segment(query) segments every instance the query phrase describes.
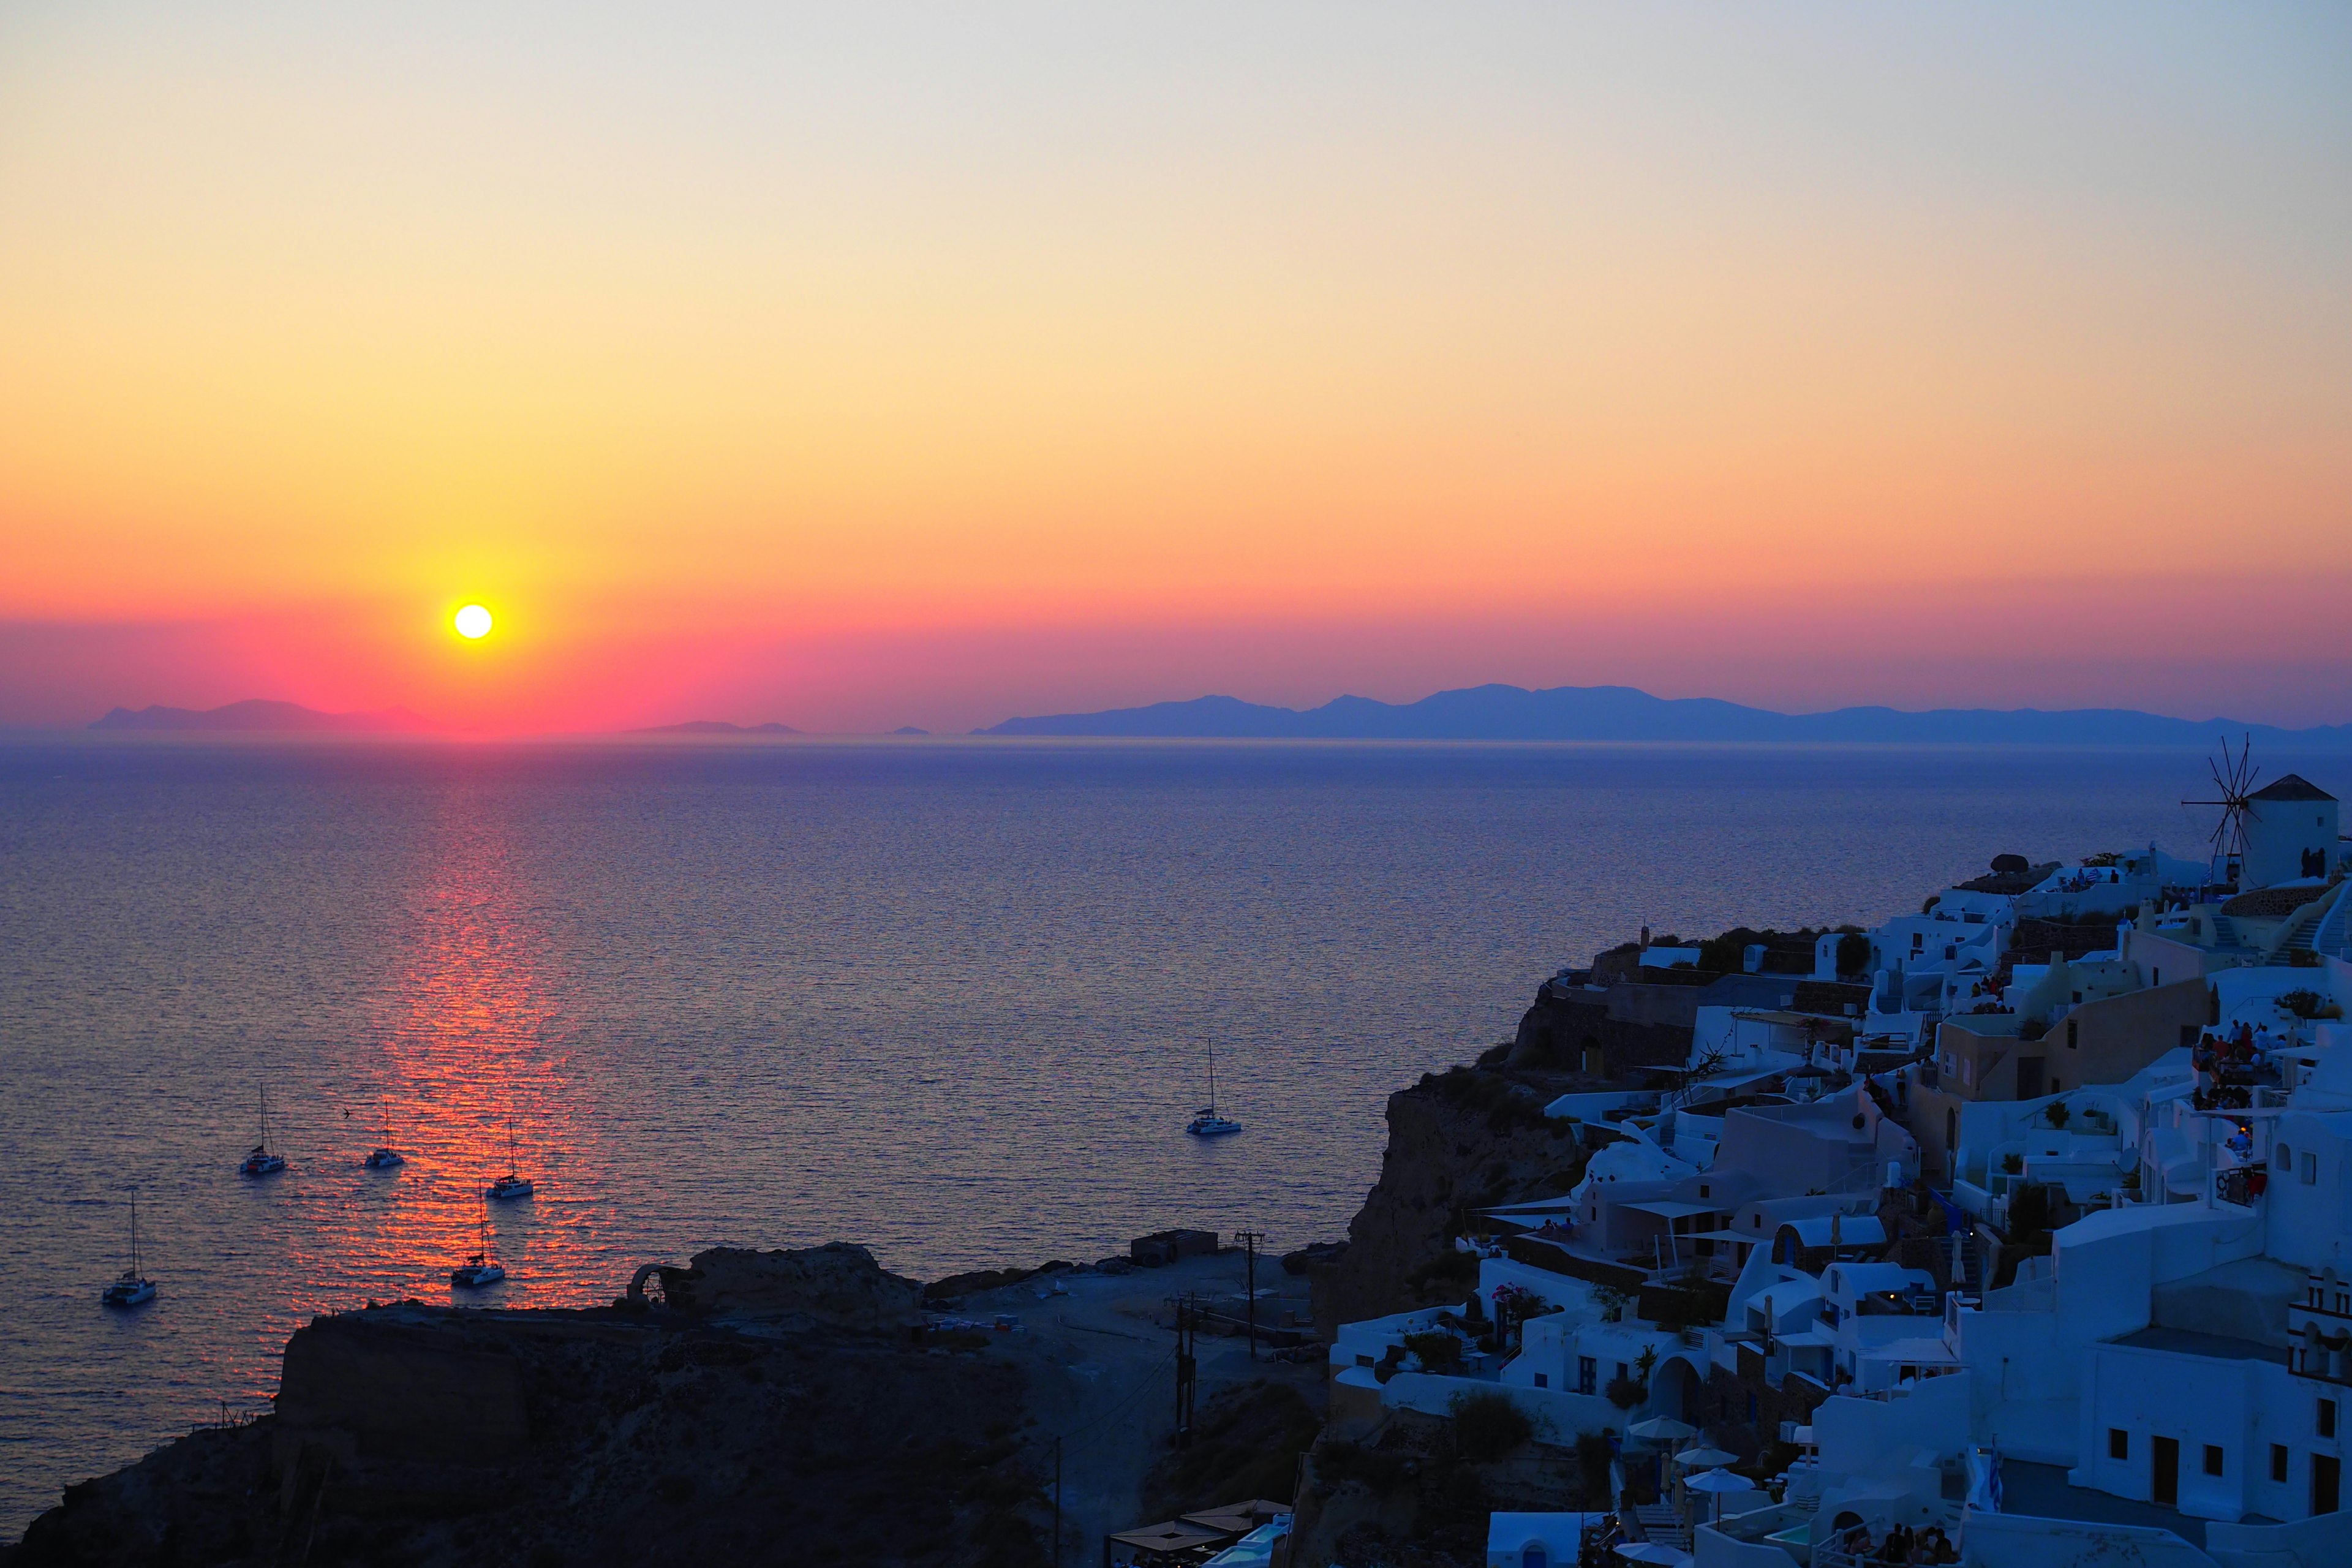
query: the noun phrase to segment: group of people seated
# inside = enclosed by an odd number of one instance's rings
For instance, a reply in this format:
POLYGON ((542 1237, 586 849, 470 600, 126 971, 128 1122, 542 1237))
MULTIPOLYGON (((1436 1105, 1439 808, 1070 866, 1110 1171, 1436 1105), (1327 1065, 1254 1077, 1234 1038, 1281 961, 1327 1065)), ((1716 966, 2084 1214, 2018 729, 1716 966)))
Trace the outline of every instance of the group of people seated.
POLYGON ((1961 1557, 1940 1526, 1932 1525, 1920 1531, 1899 1522, 1889 1530, 1884 1537, 1874 1542, 1867 1526, 1854 1525, 1840 1541, 1841 1549, 1857 1558, 1873 1563, 1910 1565, 1958 1563, 1961 1557))

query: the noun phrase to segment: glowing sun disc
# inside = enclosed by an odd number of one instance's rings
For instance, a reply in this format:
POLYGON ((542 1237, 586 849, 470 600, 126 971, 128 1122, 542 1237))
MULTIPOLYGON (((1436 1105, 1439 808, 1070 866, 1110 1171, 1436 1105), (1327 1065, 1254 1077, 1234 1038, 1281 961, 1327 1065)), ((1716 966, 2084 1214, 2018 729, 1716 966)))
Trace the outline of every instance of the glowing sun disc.
POLYGON ((461 636, 470 639, 478 639, 487 635, 492 627, 492 616, 487 608, 478 605, 467 605, 458 610, 454 618, 455 627, 461 636))

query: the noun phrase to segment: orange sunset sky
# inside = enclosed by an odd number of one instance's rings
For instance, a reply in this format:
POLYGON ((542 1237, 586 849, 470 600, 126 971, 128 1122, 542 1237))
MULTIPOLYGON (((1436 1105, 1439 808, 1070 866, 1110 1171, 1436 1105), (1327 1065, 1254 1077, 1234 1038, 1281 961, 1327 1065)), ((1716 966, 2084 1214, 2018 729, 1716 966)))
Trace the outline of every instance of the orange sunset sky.
POLYGON ((562 731, 716 717, 825 731, 934 728, 1217 692, 1294 704, 1475 683, 1625 684, 1780 706, 2109 703, 2297 724, 2352 717, 2352 7, 2261 6, 948 5, 83 4, 0 9, 0 724, 82 724, 110 707, 277 697, 338 710, 398 705, 480 732, 562 731), (449 614, 478 599, 499 621, 479 645, 452 636, 449 614))

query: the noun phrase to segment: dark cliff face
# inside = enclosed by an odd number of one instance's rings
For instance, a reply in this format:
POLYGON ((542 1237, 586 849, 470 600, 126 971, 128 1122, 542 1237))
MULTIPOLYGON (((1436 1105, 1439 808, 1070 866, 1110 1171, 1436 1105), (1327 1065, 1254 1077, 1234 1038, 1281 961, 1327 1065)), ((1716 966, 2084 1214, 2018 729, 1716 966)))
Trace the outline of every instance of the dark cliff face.
POLYGON ((497 1562, 531 1568, 624 1560, 653 1549, 683 1561, 751 1563, 1028 1563, 1043 1551, 1034 1457, 1022 1446, 1024 1388, 1016 1370, 985 1354, 939 1352, 901 1334, 709 1324, 669 1313, 453 1311, 408 1306, 318 1319, 289 1342, 276 1414, 245 1428, 194 1433, 121 1473, 69 1489, 65 1504, 37 1519, 5 1568, 158 1563, 450 1564, 497 1562))
POLYGON ((1350 1245, 1334 1264, 1314 1270, 1314 1303, 1318 1330, 1328 1341, 1339 1324, 1465 1298, 1475 1279, 1475 1261, 1451 1246, 1471 1209, 1567 1192, 1581 1173, 1583 1154, 1562 1121, 1546 1121, 1540 1109, 1556 1090, 1495 1068, 1457 1068, 1391 1095, 1388 1103, 1389 1139, 1380 1178, 1349 1226, 1350 1245))

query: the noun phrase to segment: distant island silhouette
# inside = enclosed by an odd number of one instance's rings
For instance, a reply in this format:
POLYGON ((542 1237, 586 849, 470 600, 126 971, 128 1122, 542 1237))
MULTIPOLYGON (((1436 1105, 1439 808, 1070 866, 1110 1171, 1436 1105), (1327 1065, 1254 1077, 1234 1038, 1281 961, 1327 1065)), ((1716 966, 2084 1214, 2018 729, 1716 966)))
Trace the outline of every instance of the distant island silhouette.
POLYGON ((117 706, 88 727, 91 731, 144 732, 242 732, 390 734, 425 733, 437 727, 407 709, 395 708, 374 712, 329 713, 288 701, 247 700, 205 710, 156 705, 135 710, 117 706))
POLYGON ((2352 723, 2298 730, 2221 719, 2193 721, 2127 710, 1936 710, 1912 712, 1876 705, 1793 715, 1712 699, 1664 699, 1622 686, 1537 689, 1491 684, 1444 691, 1404 705, 1345 695, 1313 709, 1297 710, 1215 696, 1089 713, 1014 718, 973 733, 998 736, 1262 739, 1977 743, 2180 746, 2210 744, 2221 731, 2270 742, 2330 747, 2352 745, 2352 723))

